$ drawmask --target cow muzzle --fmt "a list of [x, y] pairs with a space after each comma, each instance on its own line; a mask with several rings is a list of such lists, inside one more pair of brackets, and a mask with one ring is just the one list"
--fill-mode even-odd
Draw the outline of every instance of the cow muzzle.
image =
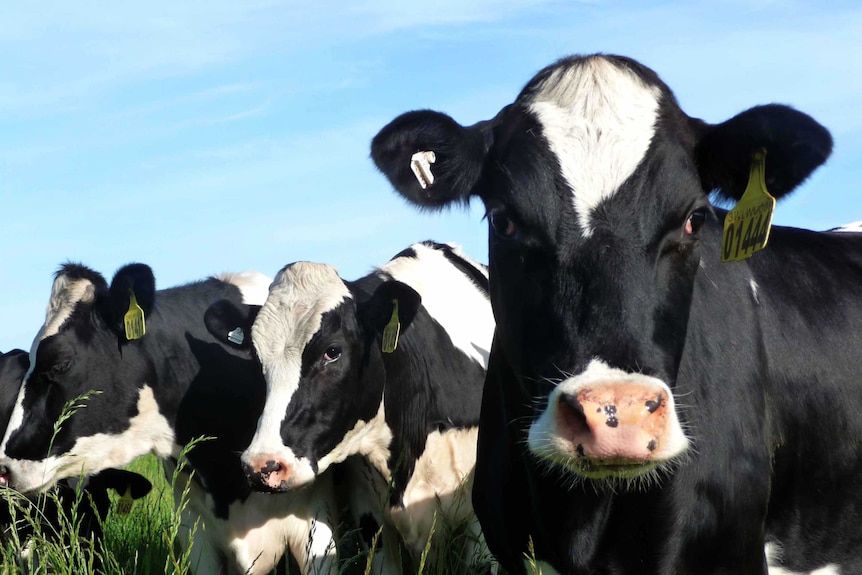
[[293, 487], [295, 483], [294, 466], [274, 455], [263, 454], [253, 458], [248, 462], [242, 462], [243, 470], [251, 487], [259, 491], [285, 491]]
[[635, 477], [651, 471], [659, 465], [675, 458], [687, 449], [688, 442], [676, 414], [673, 396], [666, 384], [657, 379], [645, 376], [620, 372], [623, 377], [594, 381], [592, 377], [573, 378], [562, 383], [550, 396], [547, 409], [530, 428], [529, 447], [537, 456], [563, 465], [578, 475], [594, 479]]

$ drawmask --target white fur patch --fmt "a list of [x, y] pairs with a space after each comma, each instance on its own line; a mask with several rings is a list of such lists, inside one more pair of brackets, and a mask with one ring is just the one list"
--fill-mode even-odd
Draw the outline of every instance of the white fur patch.
[[565, 180], [571, 189], [575, 209], [584, 238], [592, 234], [591, 216], [594, 209], [604, 200], [614, 195], [622, 184], [631, 176], [646, 154], [654, 134], [661, 93], [657, 87], [647, 85], [632, 72], [601, 57], [593, 57], [576, 65], [557, 68], [538, 88], [528, 108], [537, 116], [552, 151], [557, 157]]
[[673, 394], [663, 381], [641, 374], [631, 373], [612, 367], [598, 359], [593, 359], [583, 372], [560, 383], [549, 395], [547, 406], [536, 421], [531, 424], [528, 436], [528, 447], [537, 456], [556, 461], [560, 459], [560, 454], [571, 450], [568, 438], [558, 436], [555, 429], [555, 407], [558, 403], [558, 396], [563, 393], [575, 396], [582, 387], [610, 381], [623, 382], [648, 382], [661, 388], [667, 398], [667, 409], [668, 416], [667, 427], [672, 431], [653, 456], [658, 461], [664, 461], [681, 454], [687, 449], [689, 442], [682, 429], [677, 416]]
[[[63, 478], [94, 474], [104, 469], [126, 465], [136, 457], [151, 452], [162, 458], [176, 453], [173, 428], [159, 411], [151, 388], [144, 384], [137, 402], [138, 414], [129, 420], [129, 428], [118, 434], [101, 433], [77, 439], [70, 451], [59, 456], [52, 456], [39, 461], [4, 459], [3, 463], [8, 466], [16, 489], [23, 492], [37, 491]], [[85, 406], [73, 417], [87, 417]]]
[[[189, 534], [199, 518], [203, 520], [194, 536], [191, 557], [192, 572], [197, 573], [245, 573], [259, 575], [271, 573], [287, 548], [294, 556], [302, 573], [333, 574], [337, 572], [335, 557], [333, 526], [337, 524], [338, 518], [330, 476], [324, 476], [312, 486], [300, 491], [276, 495], [252, 493], [244, 500], [231, 503], [227, 521], [215, 516], [213, 499], [194, 481], [188, 487], [188, 505], [184, 511], [180, 533], [184, 549], [188, 548]], [[185, 481], [176, 481], [175, 500], [179, 501], [185, 487]], [[166, 468], [170, 474], [173, 465], [167, 463]], [[233, 567], [234, 560], [239, 571]]]
[[[419, 293], [422, 299], [422, 304], [428, 312], [446, 331], [455, 346], [486, 369], [495, 323], [489, 300], [473, 282], [456, 267], [452, 265], [442, 252], [420, 243], [410, 246], [417, 254], [415, 258], [405, 257], [395, 259], [382, 266], [379, 270], [408, 285]], [[487, 278], [487, 273], [481, 266], [464, 255], [458, 246], [452, 245], [453, 251]]]
[[390, 518], [416, 559], [420, 557], [430, 535], [435, 516], [438, 512], [446, 525], [458, 525], [466, 521], [475, 521], [471, 498], [473, 471], [475, 464], [478, 427], [464, 429], [453, 429], [442, 432], [435, 431], [428, 435], [424, 451], [418, 461], [403, 494], [403, 507], [395, 507], [390, 510]]
[[862, 232], [862, 220], [850, 223], [828, 230], [834, 232], [839, 232], [858, 233]]
[[839, 566], [834, 564], [828, 564], [822, 567], [809, 572], [801, 572], [791, 571], [783, 568], [779, 565], [783, 549], [780, 544], [775, 542], [768, 542], [765, 546], [765, 553], [767, 561], [769, 575], [841, 575], [841, 570]]
[[306, 262], [298, 262], [278, 272], [271, 285], [268, 296], [252, 327], [253, 343], [262, 364], [267, 388], [266, 402], [254, 437], [245, 452], [244, 456], [267, 453], [283, 453], [285, 449], [280, 436], [280, 426], [292, 397], [299, 385], [303, 350], [314, 334], [319, 330], [323, 314], [333, 309], [352, 296], [335, 269], [329, 265]]
[[389, 447], [393, 438], [391, 430], [385, 421], [384, 404], [382, 400], [377, 413], [370, 421], [359, 420], [335, 448], [319, 460], [318, 467], [320, 474], [332, 465], [343, 461], [352, 455], [359, 454], [366, 458], [382, 475], [388, 482], [390, 478], [390, 472], [388, 468], [388, 461], [390, 454]]
[[270, 278], [260, 273], [251, 271], [236, 273], [225, 273], [214, 276], [220, 280], [235, 285], [240, 289], [243, 297], [243, 303], [247, 305], [262, 305], [265, 301], [269, 292], [269, 287], [272, 281]]

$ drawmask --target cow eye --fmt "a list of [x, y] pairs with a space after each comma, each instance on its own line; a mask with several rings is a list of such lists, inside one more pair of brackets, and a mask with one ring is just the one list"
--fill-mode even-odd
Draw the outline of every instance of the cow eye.
[[515, 224], [505, 211], [491, 213], [489, 216], [489, 222], [495, 234], [504, 239], [511, 239], [517, 236], [518, 230]]
[[324, 365], [337, 361], [341, 357], [342, 353], [342, 349], [337, 346], [330, 346], [325, 352], [323, 356], [323, 361]]
[[704, 208], [700, 208], [691, 213], [688, 218], [685, 225], [684, 232], [687, 235], [694, 235], [699, 232], [706, 220], [706, 211]]

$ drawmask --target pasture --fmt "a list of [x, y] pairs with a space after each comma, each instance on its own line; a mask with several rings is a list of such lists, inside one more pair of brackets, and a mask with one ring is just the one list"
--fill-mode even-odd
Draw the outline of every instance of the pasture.
[[[104, 538], [93, 546], [89, 540], [77, 539], [61, 543], [55, 540], [60, 533], [46, 533], [40, 526], [29, 544], [14, 537], [4, 540], [0, 557], [0, 573], [7, 575], [22, 573], [62, 575], [153, 575], [159, 574], [185, 575], [193, 572], [189, 559], [182, 551], [178, 543], [179, 531], [182, 527], [179, 514], [176, 510], [172, 487], [166, 478], [161, 464], [155, 456], [147, 455], [137, 459], [126, 468], [149, 478], [154, 488], [145, 498], [134, 502], [126, 514], [117, 511], [123, 507], [118, 496], [111, 494], [112, 508], [104, 523]], [[439, 554], [437, 562], [424, 562], [415, 566], [405, 564], [405, 573], [436, 575], [453, 574], [469, 575], [490, 572], [495, 562], [489, 556], [475, 557], [471, 565], [461, 564], [458, 558], [462, 540], [457, 533], [452, 539], [448, 536], [461, 527], [435, 522], [435, 528], [426, 551], [446, 536], [450, 548]], [[343, 532], [338, 544], [342, 557], [341, 575], [364, 575], [370, 571], [369, 554], [358, 550], [355, 532]], [[7, 489], [2, 503], [15, 508], [18, 519], [38, 525], [38, 511], [22, 502], [22, 496]], [[73, 517], [60, 525], [64, 533], [73, 532], [76, 519], [73, 512]], [[28, 547], [32, 550], [26, 563], [20, 559], [22, 548]], [[297, 573], [296, 568], [288, 564], [281, 573]]]

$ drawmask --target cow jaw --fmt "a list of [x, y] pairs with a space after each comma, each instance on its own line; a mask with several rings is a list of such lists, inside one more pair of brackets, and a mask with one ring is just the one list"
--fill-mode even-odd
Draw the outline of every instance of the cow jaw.
[[584, 372], [561, 383], [549, 396], [547, 407], [530, 427], [528, 441], [530, 451], [544, 461], [559, 465], [579, 476], [589, 479], [608, 480], [637, 478], [673, 461], [687, 450], [688, 442], [676, 414], [673, 394], [665, 383], [653, 377], [625, 372], [596, 359], [592, 361]]
[[[129, 420], [129, 427], [122, 432], [114, 434], [102, 433], [78, 438], [69, 452], [36, 461], [2, 458], [0, 465], [8, 469], [8, 486], [24, 493], [38, 491], [50, 486], [60, 479], [94, 474], [107, 468], [127, 465], [136, 457], [152, 452], [161, 458], [177, 454], [174, 432], [166, 418], [160, 413], [151, 387], [144, 385], [141, 389], [137, 404], [138, 414]], [[86, 416], [85, 407], [77, 416]]]

